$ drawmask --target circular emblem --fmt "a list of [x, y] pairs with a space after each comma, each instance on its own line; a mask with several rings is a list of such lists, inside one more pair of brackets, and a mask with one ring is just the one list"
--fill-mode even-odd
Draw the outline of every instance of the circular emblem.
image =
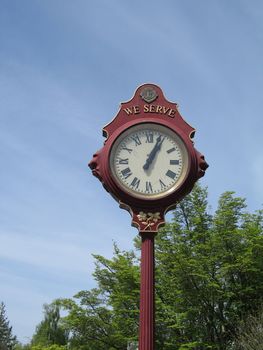
[[141, 98], [148, 103], [150, 103], [154, 101], [158, 96], [156, 91], [152, 88], [151, 87], [147, 87], [143, 89], [140, 94]]

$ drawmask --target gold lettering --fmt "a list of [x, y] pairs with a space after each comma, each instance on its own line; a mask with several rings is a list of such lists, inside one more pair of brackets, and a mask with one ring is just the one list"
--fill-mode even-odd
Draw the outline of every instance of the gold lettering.
[[[176, 112], [176, 110], [166, 106], [149, 104], [145, 104], [143, 107], [143, 112], [146, 113], [154, 113], [163, 114], [167, 115], [172, 118], [175, 116]], [[139, 106], [133, 106], [133, 110], [134, 114], [135, 114], [139, 113]]]
[[135, 114], [139, 114], [140, 112], [139, 106], [133, 106], [134, 115]]
[[150, 114], [151, 113], [155, 112], [155, 105], [150, 105], [149, 112], [150, 110]]
[[128, 116], [129, 115], [133, 113], [133, 112], [131, 108], [124, 108], [124, 110]]
[[167, 107], [167, 109], [164, 105], [163, 107], [163, 114], [166, 114], [169, 110], [171, 108]]
[[170, 117], [174, 117], [175, 113], [175, 110], [174, 109], [170, 109], [170, 112], [169, 110], [168, 114]]
[[145, 104], [144, 107], [144, 112], [147, 113], [149, 112], [149, 105]]
[[162, 114], [162, 106], [158, 105], [156, 107], [156, 113], [158, 113]]

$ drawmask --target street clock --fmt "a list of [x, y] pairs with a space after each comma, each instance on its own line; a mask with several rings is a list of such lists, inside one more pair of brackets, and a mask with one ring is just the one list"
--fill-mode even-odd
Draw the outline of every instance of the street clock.
[[194, 148], [193, 139], [195, 131], [180, 115], [177, 104], [166, 100], [161, 89], [153, 84], [144, 84], [138, 88], [130, 101], [121, 103], [120, 109], [113, 121], [104, 127], [103, 134], [106, 138], [103, 148], [95, 154], [89, 165], [94, 175], [99, 178], [105, 188], [119, 203], [121, 207], [126, 209], [132, 214], [132, 224], [141, 231], [157, 231], [164, 223], [164, 216], [167, 211], [173, 209], [184, 196], [189, 193], [198, 179], [203, 176], [208, 166], [203, 156]]
[[154, 327], [155, 323], [154, 290], [154, 237], [158, 230], [165, 222], [164, 216], [166, 212], [176, 207], [177, 203], [191, 191], [196, 181], [203, 176], [208, 166], [203, 156], [194, 148], [193, 141], [195, 130], [181, 117], [176, 103], [169, 102], [164, 96], [162, 90], [154, 84], [144, 84], [137, 89], [132, 99], [121, 104], [119, 111], [113, 121], [104, 127], [103, 134], [106, 140], [102, 149], [95, 153], [92, 160], [89, 164], [93, 174], [100, 180], [104, 187], [118, 202], [121, 208], [128, 210], [132, 217], [132, 224], [138, 228], [141, 238], [141, 275], [140, 300], [139, 350], [155, 350], [155, 345]]

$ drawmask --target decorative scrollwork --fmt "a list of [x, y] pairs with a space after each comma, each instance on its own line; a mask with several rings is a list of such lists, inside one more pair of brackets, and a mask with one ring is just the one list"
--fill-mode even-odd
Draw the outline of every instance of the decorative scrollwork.
[[153, 226], [154, 226], [156, 222], [161, 219], [160, 212], [153, 213], [149, 212], [150, 213], [145, 213], [141, 211], [137, 216], [140, 222], [142, 222], [143, 225], [145, 225], [145, 230], [149, 229]]

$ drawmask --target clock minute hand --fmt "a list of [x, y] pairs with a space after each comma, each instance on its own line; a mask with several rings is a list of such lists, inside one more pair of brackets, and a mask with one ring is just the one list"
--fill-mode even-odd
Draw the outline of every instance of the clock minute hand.
[[163, 141], [164, 141], [164, 137], [163, 139], [161, 139], [161, 135], [157, 138], [156, 143], [154, 147], [150, 153], [146, 161], [146, 162], [143, 167], [144, 170], [147, 170], [154, 159], [156, 154], [160, 149]]
[[146, 170], [148, 169], [150, 164], [151, 164], [158, 149], [158, 145], [161, 139], [161, 136], [159, 136], [156, 141], [156, 145], [155, 143], [154, 147], [148, 156], [148, 157], [145, 164], [144, 163], [143, 169]]

